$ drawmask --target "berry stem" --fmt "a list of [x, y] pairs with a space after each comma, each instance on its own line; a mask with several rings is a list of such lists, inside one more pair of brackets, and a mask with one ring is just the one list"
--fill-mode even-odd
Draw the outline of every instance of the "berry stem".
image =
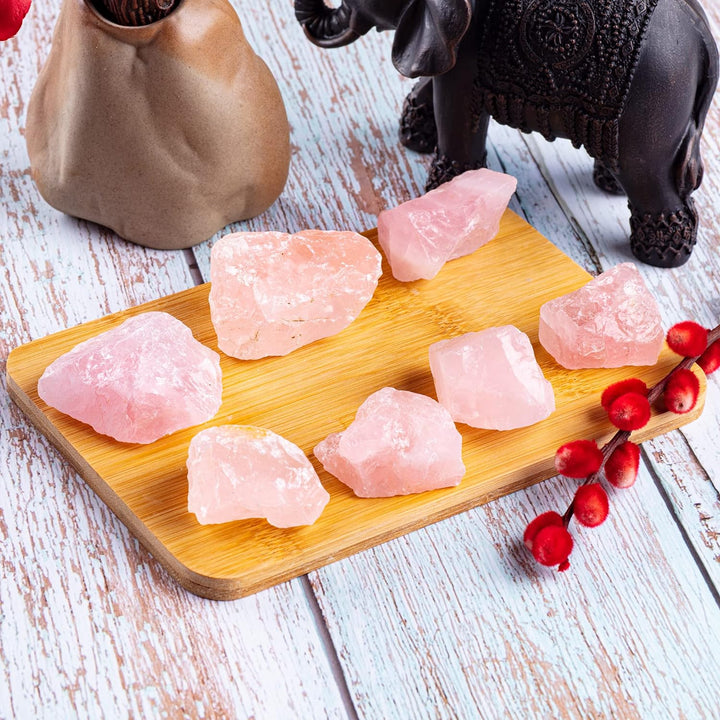
[[[651, 405], [661, 396], [665, 388], [670, 377], [676, 370], [684, 368], [690, 368], [698, 359], [700, 355], [689, 357], [683, 358], [667, 375], [651, 388], [648, 394], [648, 400]], [[720, 324], [708, 332], [707, 348], [716, 340], [720, 338]]]
[[[602, 447], [603, 461], [598, 471], [590, 475], [583, 481], [582, 485], [597, 482], [607, 460], [615, 449], [630, 438], [631, 432], [618, 430], [612, 438]], [[650, 389], [648, 393], [648, 400], [651, 405], [660, 398], [664, 391], [670, 377], [677, 370], [683, 368], [689, 368], [697, 361], [700, 356], [684, 357], [670, 372]], [[720, 338], [720, 324], [708, 332], [707, 347]], [[567, 528], [574, 514], [574, 500], [569, 506], [563, 516], [563, 525]]]
[[[598, 481], [605, 465], [608, 459], [612, 454], [614, 450], [628, 440], [632, 432], [629, 431], [618, 430], [615, 434], [601, 449], [603, 460], [599, 470], [590, 475], [583, 481], [582, 485], [590, 484]], [[563, 525], [567, 528], [574, 514], [574, 501], [571, 503], [563, 516]]]

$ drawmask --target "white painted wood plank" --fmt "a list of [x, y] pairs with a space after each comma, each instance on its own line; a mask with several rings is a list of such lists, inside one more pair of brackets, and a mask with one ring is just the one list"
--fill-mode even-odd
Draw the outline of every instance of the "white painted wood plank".
[[[720, 388], [714, 380], [708, 387], [707, 407], [702, 419], [678, 432], [646, 444], [646, 451], [653, 468], [673, 506], [673, 512], [686, 529], [693, 544], [716, 587], [720, 584], [720, 450], [717, 440], [720, 423]], [[698, 245], [690, 262], [681, 269], [663, 270], [640, 266], [653, 292], [658, 298], [666, 327], [677, 321], [692, 318], [711, 327], [720, 321], [720, 218], [716, 200], [720, 191], [720, 94], [716, 94], [703, 138], [703, 154], [706, 172], [703, 184], [695, 196], [701, 218]], [[600, 192], [591, 181], [592, 160], [583, 153], [568, 149], [558, 152], [561, 142], [549, 144], [537, 136], [524, 136], [524, 141], [582, 240], [598, 263], [598, 269], [606, 269], [617, 262], [633, 260], [627, 242], [629, 213], [625, 198], [613, 198]], [[535, 218], [530, 211], [529, 220], [552, 238], [556, 245], [572, 256], [577, 246], [568, 235], [557, 234], [551, 224], [544, 230], [542, 217]], [[720, 8], [709, 4], [707, 8], [716, 38], [720, 36]]]
[[[706, 642], [718, 629], [716, 600], [697, 573], [692, 556], [646, 471], [633, 492], [613, 497], [613, 519], [597, 533], [585, 532], [570, 575], [556, 578], [529, 568], [525, 551], [516, 544], [528, 519], [549, 508], [563, 511], [573, 487], [560, 479], [505, 499], [405, 540], [364, 554], [358, 567], [349, 561], [311, 575], [352, 687], [358, 687], [359, 710], [365, 717], [387, 717], [407, 703], [422, 717], [422, 707], [437, 708], [438, 717], [472, 716], [479, 711], [483, 717], [526, 716], [580, 717], [616, 715], [624, 717], [702, 716], [716, 694], [715, 673], [720, 657]], [[675, 452], [664, 471], [702, 478], [703, 469]], [[557, 219], [546, 218], [546, 233], [555, 240]], [[702, 655], [690, 672], [678, 657], [694, 657]], [[368, 646], [373, 648], [375, 671], [368, 676]], [[529, 596], [541, 592], [540, 610]], [[509, 666], [513, 673], [502, 680], [497, 677]], [[642, 543], [628, 558], [625, 548]], [[387, 627], [379, 637], [377, 619]], [[505, 558], [512, 553], [514, 566]]]
[[[720, 389], [714, 377], [709, 383], [706, 408], [701, 418], [679, 431], [647, 443], [645, 449], [677, 515], [682, 521], [693, 544], [716, 587], [720, 587], [720, 488], [720, 449], [717, 441], [720, 424]], [[674, 270], [665, 270], [639, 266], [642, 274], [659, 303], [665, 327], [684, 319], [693, 319], [710, 327], [720, 322], [720, 246], [717, 240], [718, 221], [717, 198], [720, 191], [718, 139], [720, 135], [720, 116], [715, 109], [706, 128], [704, 154], [707, 170], [704, 184], [696, 195], [702, 223], [697, 246], [688, 265]], [[573, 216], [595, 250], [603, 269], [631, 258], [622, 234], [628, 214], [623, 198], [603, 199], [595, 189], [589, 176], [591, 162], [579, 154], [558, 154], [544, 142], [532, 138], [527, 141], [551, 183], [567, 204], [567, 212]], [[574, 192], [567, 191], [566, 186], [574, 186]]]
[[[662, 501], [645, 474], [636, 489], [622, 496], [612, 520], [579, 548], [572, 572], [558, 577], [533, 568], [514, 540], [533, 514], [564, 502], [571, 489], [556, 480], [317, 572], [312, 579], [360, 714], [369, 717], [422, 716], [587, 715], [656, 716], [659, 707], [670, 715], [703, 716], [719, 661], [706, 638], [718, 635], [717, 609]], [[143, 576], [157, 568], [138, 551], [138, 573], [104, 560], [104, 555], [124, 554], [127, 540], [117, 545], [99, 533], [109, 525], [76, 510], [66, 496], [73, 477], [44, 457], [42, 444], [27, 446], [21, 435], [19, 444], [30, 457], [28, 475], [45, 483], [48, 464], [66, 488], [54, 502], [67, 504], [68, 527], [90, 525], [86, 535], [99, 549], [88, 591], [82, 559], [89, 553], [56, 535], [64, 550], [49, 547], [22, 560], [11, 580], [27, 576], [50, 587], [51, 568], [60, 567], [88, 597], [77, 611], [62, 593], [49, 617], [53, 624], [76, 612], [63, 638], [95, 622], [93, 642], [81, 646], [84, 656], [55, 684], [42, 673], [59, 672], [73, 648], [32, 655], [37, 666], [22, 676], [30, 696], [39, 677], [66, 703], [68, 697], [100, 713], [99, 702], [91, 697], [100, 688], [133, 696], [130, 712], [141, 716], [172, 701], [159, 682], [143, 684], [142, 677], [162, 677], [160, 665], [183, 674], [202, 654], [221, 659], [229, 624], [240, 648], [230, 647], [227, 666], [191, 668], [187, 687], [177, 680], [171, 686], [190, 716], [197, 694], [216, 715], [285, 710], [280, 716], [320, 716], [340, 712], [336, 689], [317, 686], [331, 683], [316, 642], [296, 640], [292, 614], [284, 609], [282, 593], [273, 608], [290, 616], [286, 623], [273, 617], [264, 600], [254, 615], [243, 600], [241, 616], [196, 618], [217, 604], [200, 601], [190, 609], [148, 599], [144, 618], [166, 610], [173, 623], [192, 634], [192, 649], [151, 619], [129, 631], [107, 615], [136, 618], [138, 590], [123, 596], [130, 582], [148, 593], [162, 579]], [[309, 47], [294, 23], [289, 2], [276, 1], [267, 8], [239, 6], [250, 38], [270, 49], [265, 56], [271, 66], [293, 68], [296, 78], [281, 84], [290, 111], [296, 152], [288, 192], [268, 213], [242, 227], [284, 226], [295, 230], [307, 225], [368, 227], [381, 207], [415, 195], [424, 181], [425, 160], [403, 152], [393, 138], [405, 83], [389, 67], [389, 37], [370, 36], [346, 51], [325, 52]], [[502, 153], [506, 137], [500, 132], [494, 161], [517, 170], [523, 186], [518, 203], [536, 225], [590, 269], [593, 258], [575, 242], [573, 227], [553, 202], [523, 141], [508, 140], [510, 160]], [[306, 670], [300, 684], [297, 674], [275, 683], [281, 653], [300, 668], [304, 644], [321, 672], [316, 680]], [[114, 288], [102, 291], [97, 315], [121, 300]], [[128, 661], [124, 653], [138, 648], [158, 655], [157, 662]], [[37, 513], [30, 479], [16, 505]], [[53, 323], [54, 314], [38, 309], [31, 332]], [[70, 281], [59, 278], [59, 298], [78, 302]], [[49, 621], [26, 610], [23, 641], [36, 639], [29, 620]], [[113, 605], [96, 588], [103, 581], [122, 595]], [[238, 632], [232, 621], [242, 626], [262, 623], [255, 646], [250, 631]], [[678, 658], [696, 658], [700, 672], [692, 674]], [[598, 559], [599, 536], [612, 551]], [[280, 588], [299, 606], [293, 584]], [[207, 245], [198, 250], [201, 265], [207, 270]], [[13, 415], [7, 425], [14, 433], [21, 420]], [[36, 260], [22, 265], [34, 278]], [[687, 463], [677, 471], [699, 472]], [[296, 706], [287, 705], [291, 690]], [[240, 667], [241, 656], [252, 669]]]
[[[412, 88], [412, 83], [392, 71], [390, 84], [376, 80], [378, 68], [386, 64], [392, 38], [389, 34], [371, 34], [369, 43], [334, 51], [320, 50], [308, 42], [294, 17], [291, 3], [275, 0], [267, 5], [236, 2], [248, 38], [255, 49], [268, 48], [262, 55], [277, 79], [286, 107], [291, 128], [292, 157], [288, 182], [283, 193], [273, 206], [256, 218], [229, 226], [217, 236], [231, 231], [271, 229], [294, 232], [310, 227], [332, 229], [340, 227], [361, 230], [375, 226], [378, 213], [386, 206], [417, 195], [424, 184], [428, 159], [405, 151], [395, 140], [403, 92], [397, 87]], [[202, 274], [208, 278], [210, 241], [194, 248]]]
[[[682, 520], [716, 587], [720, 587], [720, 565], [716, 562], [720, 552], [720, 448], [717, 441], [720, 424], [720, 389], [714, 378], [709, 384], [706, 408], [702, 418], [683, 429], [647, 444], [649, 456], [676, 513]], [[665, 327], [684, 319], [693, 319], [711, 328], [720, 322], [720, 215], [717, 202], [720, 191], [720, 110], [716, 101], [707, 123], [703, 145], [706, 176], [696, 198], [701, 221], [697, 246], [690, 261], [682, 268], [666, 270], [639, 265], [642, 274], [659, 303]], [[543, 172], [595, 252], [603, 269], [632, 258], [626, 241], [628, 212], [624, 198], [606, 198], [591, 184], [591, 160], [580, 153], [558, 153], [553, 146], [533, 136], [526, 140]], [[668, 467], [662, 460], [671, 458], [673, 462]], [[677, 478], [685, 478], [680, 487]]]
[[394, 718], [403, 707], [408, 717], [469, 718], [539, 717], [568, 718], [605, 717], [640, 718], [673, 717], [711, 718], [717, 697], [717, 671], [720, 653], [714, 639], [720, 631], [720, 611], [689, 555], [680, 532], [669, 521], [666, 506], [644, 470], [636, 490], [612, 497], [613, 514], [599, 530], [575, 532], [577, 543], [570, 570], [561, 574], [535, 566], [520, 542], [526, 519], [552, 507], [562, 511], [561, 503], [573, 493], [570, 482], [555, 479], [313, 573], [311, 578], [362, 718]]
[[[718, 650], [706, 640], [720, 630], [717, 600], [695, 564], [694, 556], [646, 469], [635, 489], [613, 498], [613, 518], [599, 531], [582, 533], [571, 572], [556, 576], [534, 566], [518, 542], [527, 521], [546, 508], [563, 510], [573, 491], [569, 482], [557, 479], [320, 570], [310, 576], [361, 717], [419, 716], [460, 717], [548, 716], [553, 717], [619, 716], [623, 717], [702, 716], [715, 700]], [[349, 48], [326, 52], [287, 45], [298, 75], [292, 81], [312, 88], [295, 116], [289, 102], [297, 158], [286, 196], [253, 228], [271, 226], [283, 206], [287, 229], [296, 230], [311, 222], [322, 227], [366, 227], [379, 209], [416, 194], [424, 181], [425, 160], [401, 150], [395, 139], [397, 116], [406, 84], [389, 68], [389, 38], [370, 35]], [[519, 175], [517, 209], [589, 271], [612, 264], [598, 238], [610, 234], [614, 242], [625, 244], [625, 205], [596, 192], [590, 180], [590, 159], [559, 144], [545, 151], [578, 172], [549, 173], [543, 156], [515, 132], [494, 126], [491, 164]], [[305, 198], [293, 200], [298, 186], [315, 172], [304, 168], [303, 147], [311, 139], [320, 184], [305, 188]], [[371, 81], [343, 88], [344, 113], [335, 113], [339, 90], [334, 81], [350, 68]], [[704, 471], [685, 456], [673, 455], [673, 471], [701, 477]], [[567, 199], [584, 192], [593, 197], [593, 213], [575, 213]], [[302, 122], [314, 118], [326, 107], [332, 107], [332, 125], [313, 124], [311, 137]], [[199, 249], [200, 266], [207, 272], [207, 246]], [[294, 85], [282, 85], [286, 99], [299, 92]], [[672, 302], [662, 305], [669, 316]]]
[[[182, 591], [26, 421], [2, 388], [0, 397], [0, 716], [9, 718], [94, 717], [345, 717], [344, 704], [302, 581], [289, 583], [243, 601], [215, 604]], [[19, 37], [1, 48], [0, 65], [0, 373], [4, 383], [5, 360], [11, 347], [51, 332], [188, 287], [194, 282], [183, 254], [148, 251], [122, 241], [99, 227], [63, 216], [44, 204], [31, 180], [23, 139], [24, 115], [32, 84], [45, 54], [59, 3], [35, 3]]]

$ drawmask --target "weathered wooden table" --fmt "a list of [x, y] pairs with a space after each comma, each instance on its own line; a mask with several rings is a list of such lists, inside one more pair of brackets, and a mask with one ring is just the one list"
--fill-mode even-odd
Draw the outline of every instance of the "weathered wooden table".
[[[571, 571], [561, 574], [534, 565], [519, 541], [527, 521], [543, 510], [564, 508], [572, 492], [571, 482], [557, 477], [242, 600], [226, 602], [205, 601], [181, 589], [30, 425], [4, 392], [0, 393], [0, 718], [223, 717], [291, 718], [520, 717], [717, 718], [720, 679], [720, 383], [712, 379], [703, 417], [688, 427], [644, 444], [640, 479], [632, 490], [613, 495], [610, 519], [596, 531], [573, 530], [578, 540]], [[410, 82], [399, 77], [389, 63], [391, 36], [372, 33], [351, 47], [331, 52], [311, 47], [294, 20], [290, 0], [235, 3], [249, 39], [277, 76], [292, 125], [293, 160], [288, 186], [278, 203], [243, 228], [372, 228], [378, 212], [421, 191], [428, 159], [407, 152], [397, 143], [397, 116]], [[211, 241], [185, 252], [149, 251], [126, 243], [104, 229], [57, 213], [42, 201], [31, 179], [23, 135], [27, 102], [50, 43], [59, 0], [36, 1], [18, 37], [0, 46], [0, 377], [11, 348], [66, 327], [190, 287], [207, 277]], [[518, 190], [511, 206], [585, 269], [596, 273], [628, 258], [626, 201], [601, 194], [591, 182], [591, 160], [581, 151], [493, 125], [490, 165], [518, 176]], [[705, 180], [697, 198], [702, 218], [699, 244], [689, 265], [673, 271], [640, 268], [660, 304], [666, 326], [688, 317], [713, 326], [720, 316], [720, 105], [715, 103], [704, 136]], [[720, 9], [710, 0], [704, 3], [720, 37]]]

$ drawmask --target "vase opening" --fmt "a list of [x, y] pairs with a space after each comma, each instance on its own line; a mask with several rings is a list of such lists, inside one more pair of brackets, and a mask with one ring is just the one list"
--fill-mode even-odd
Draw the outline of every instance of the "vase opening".
[[183, 0], [85, 0], [85, 2], [105, 20], [116, 25], [127, 27], [136, 27], [150, 25], [163, 19], [173, 12], [181, 5]]

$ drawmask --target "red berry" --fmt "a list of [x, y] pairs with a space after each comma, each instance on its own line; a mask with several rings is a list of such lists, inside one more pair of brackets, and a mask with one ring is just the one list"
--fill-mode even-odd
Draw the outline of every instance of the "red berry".
[[564, 526], [548, 525], [540, 530], [535, 537], [533, 544], [532, 551], [533, 556], [538, 563], [546, 566], [565, 565], [570, 554], [573, 548], [573, 542], [572, 538], [567, 530]]
[[563, 519], [556, 511], [549, 511], [540, 515], [529, 523], [525, 531], [523, 538], [524, 543], [529, 550], [532, 551], [534, 539], [540, 530], [551, 525], [563, 527]]
[[671, 411], [678, 414], [683, 414], [692, 410], [696, 405], [699, 394], [700, 387], [698, 378], [690, 369], [682, 368], [674, 371], [668, 380], [664, 393], [664, 400], [666, 408]]
[[30, 6], [30, 0], [2, 0], [0, 3], [0, 42], [13, 37], [18, 32]]
[[700, 357], [697, 362], [706, 375], [709, 375], [717, 370], [720, 366], [720, 340], [715, 340]]
[[579, 487], [577, 491], [573, 503], [573, 509], [576, 520], [581, 524], [588, 527], [595, 527], [603, 523], [608, 516], [609, 506], [608, 496], [600, 484], [596, 483], [593, 483]]
[[651, 410], [647, 397], [639, 393], [633, 392], [628, 392], [618, 397], [612, 402], [608, 411], [608, 416], [612, 424], [620, 430], [628, 431], [632, 431], [640, 429], [648, 423], [651, 415]]
[[611, 485], [618, 488], [630, 488], [635, 482], [639, 471], [640, 449], [638, 445], [630, 441], [626, 441], [615, 449], [606, 462], [604, 469], [606, 478]]
[[647, 384], [642, 380], [637, 378], [629, 378], [609, 385], [604, 391], [601, 396], [601, 405], [607, 412], [615, 399], [628, 392], [633, 392], [646, 396], [648, 392]]
[[603, 455], [596, 442], [587, 440], [575, 440], [561, 446], [557, 451], [555, 457], [555, 467], [558, 473], [571, 478], [584, 478], [598, 471], [603, 461]]
[[701, 355], [705, 350], [707, 346], [707, 330], [699, 324], [692, 321], [685, 321], [676, 324], [670, 328], [666, 337], [668, 345], [674, 352], [687, 357], [693, 357]]

